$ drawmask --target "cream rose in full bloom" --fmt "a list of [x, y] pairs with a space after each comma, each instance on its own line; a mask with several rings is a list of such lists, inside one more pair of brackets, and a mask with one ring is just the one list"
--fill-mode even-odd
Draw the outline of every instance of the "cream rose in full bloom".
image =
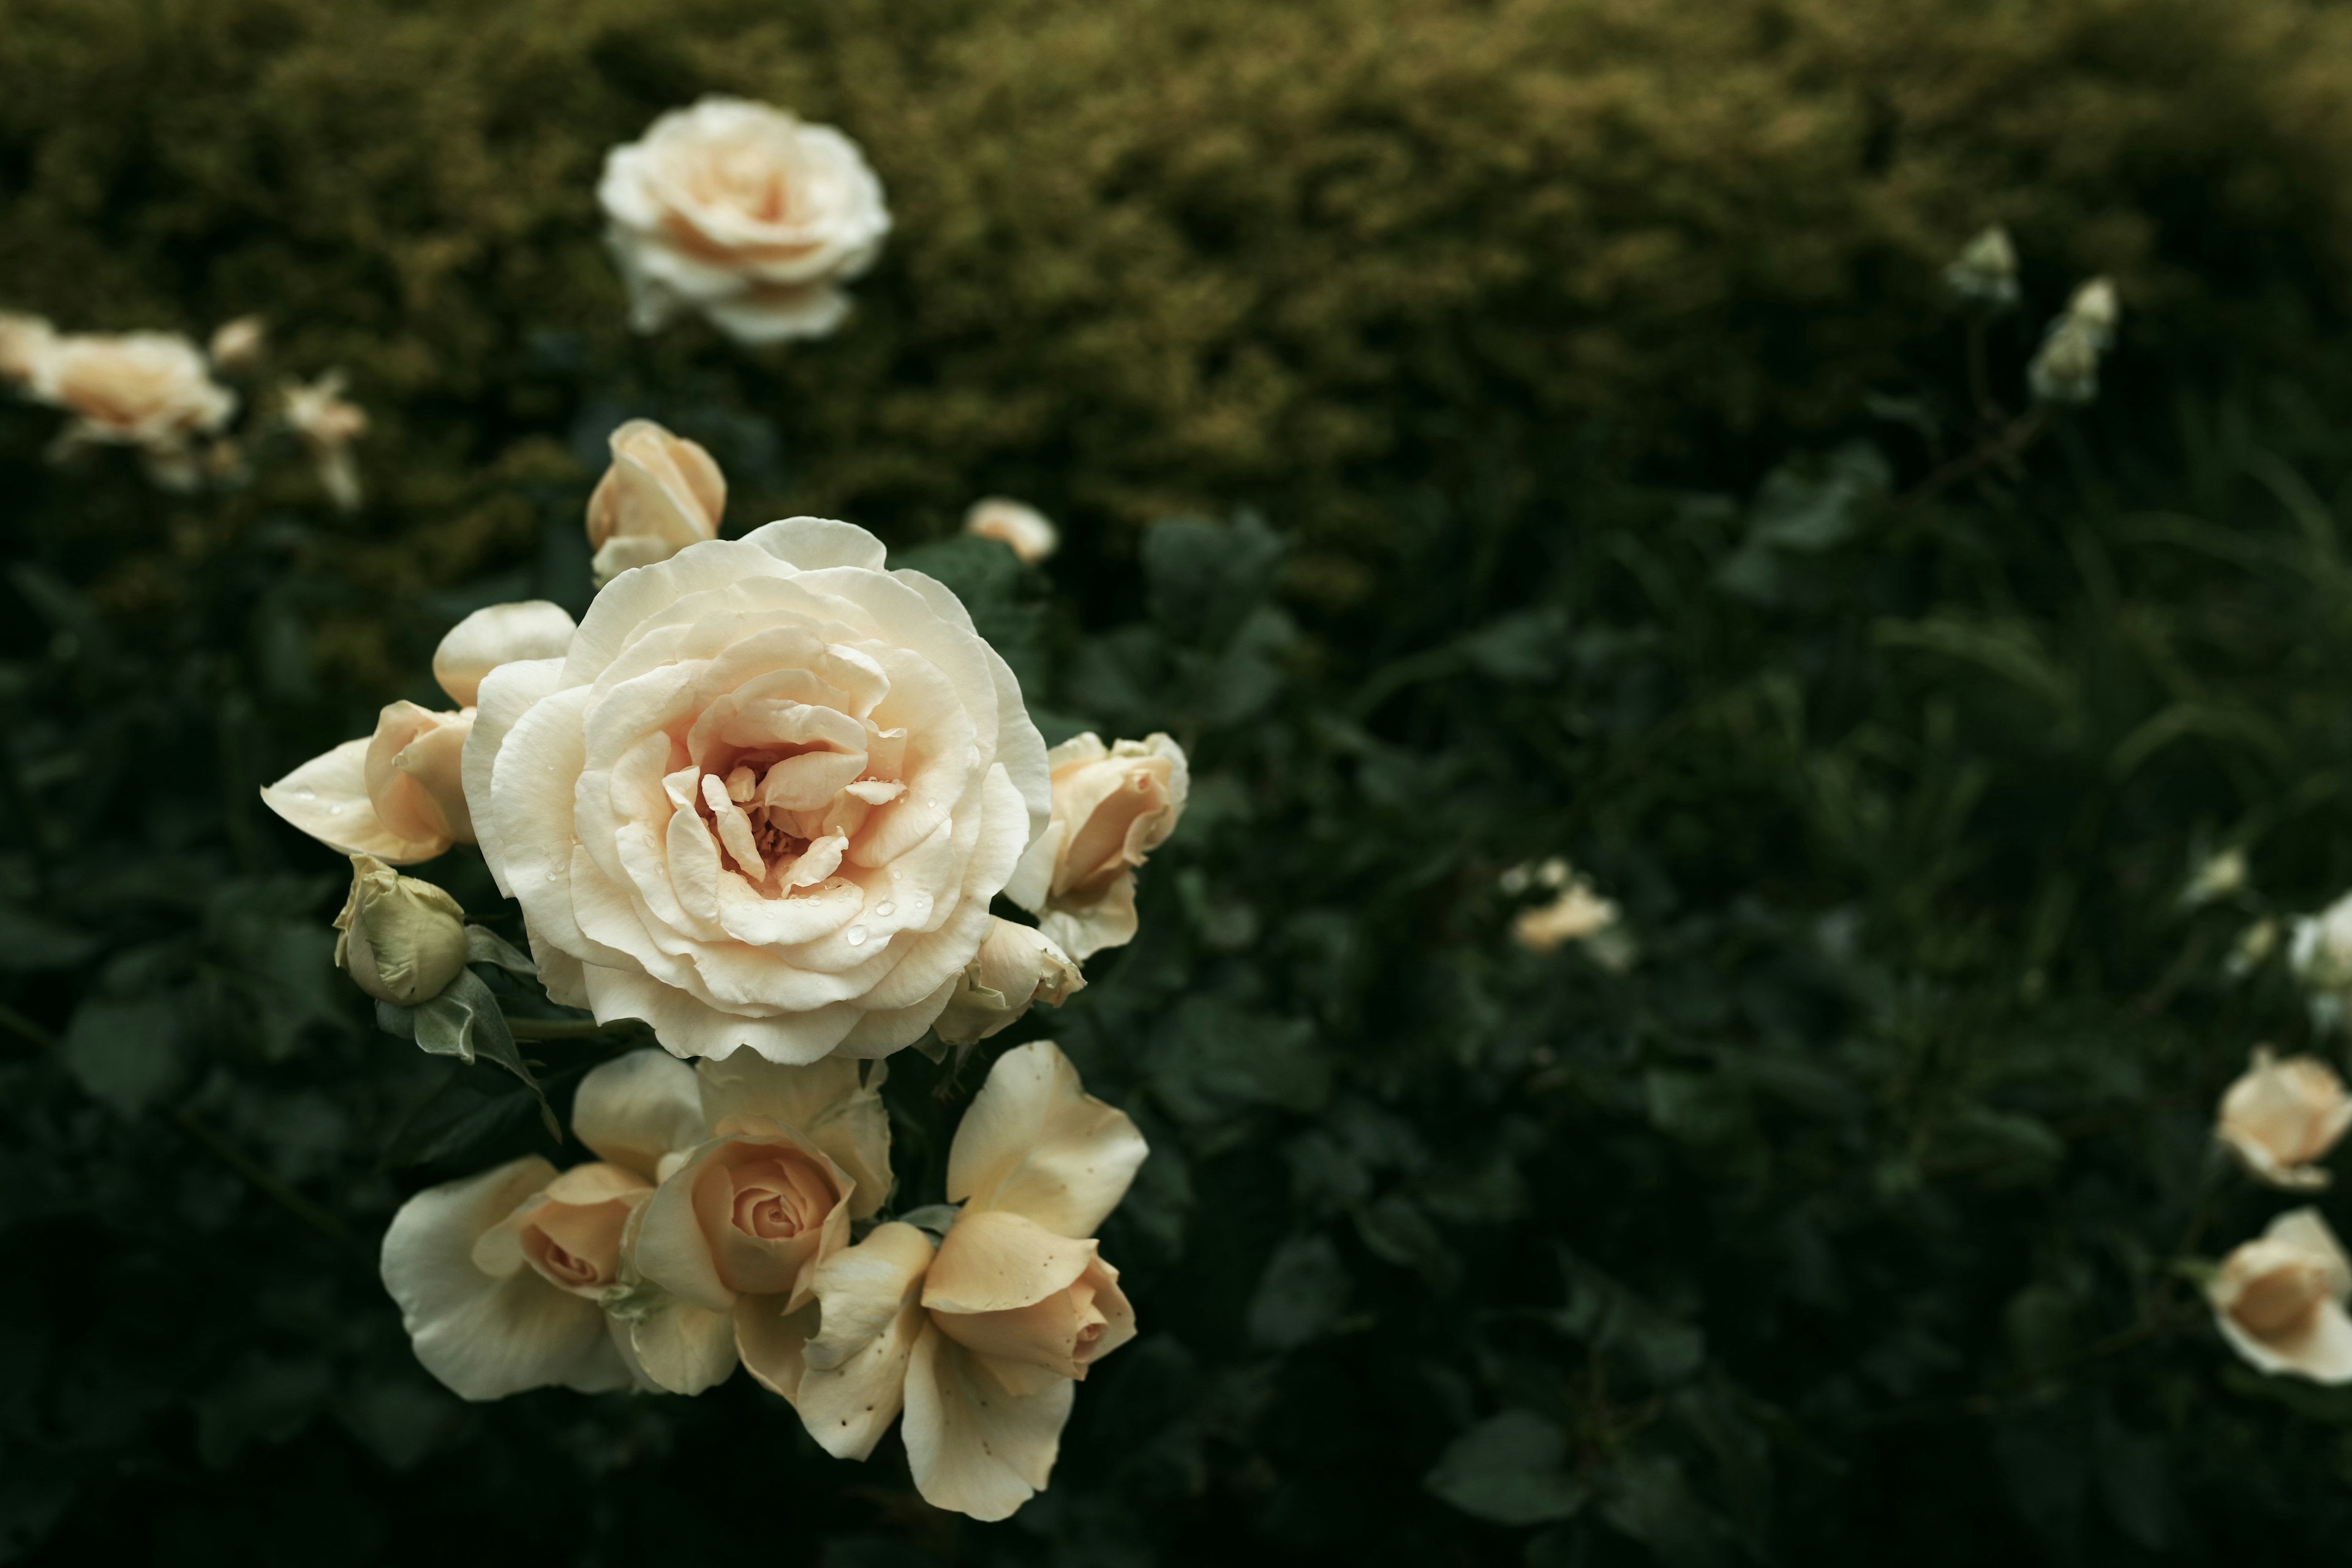
[[478, 837], [499, 886], [519, 900], [550, 996], [608, 1020], [640, 1018], [679, 1057], [724, 1057], [746, 1047], [778, 1063], [884, 1055], [916, 1041], [937, 1019], [989, 931], [989, 904], [1048, 818], [1051, 793], [1045, 750], [1013, 678], [950, 591], [919, 573], [886, 570], [881, 542], [848, 523], [803, 518], [772, 523], [739, 541], [710, 541], [622, 574], [599, 594], [564, 658], [504, 664], [487, 678], [465, 755], [465, 788]]
[[2278, 1059], [2267, 1047], [2256, 1047], [2247, 1071], [2232, 1083], [2221, 1100], [2216, 1134], [2257, 1180], [2286, 1191], [2318, 1191], [2331, 1184], [2331, 1173], [2318, 1164], [2352, 1127], [2352, 1100], [2337, 1073], [2318, 1058], [2306, 1056]]
[[583, 1077], [573, 1101], [572, 1131], [599, 1159], [562, 1172], [535, 1155], [416, 1194], [397, 1213], [382, 1246], [381, 1278], [401, 1310], [416, 1354], [429, 1372], [464, 1399], [486, 1401], [551, 1384], [593, 1392], [628, 1387], [637, 1381], [626, 1321], [608, 1318], [604, 1302], [622, 1287], [625, 1237], [637, 1213], [654, 1194], [662, 1163], [671, 1151], [700, 1142], [705, 1124], [694, 1073], [659, 1053], [641, 1052], [601, 1065]]
[[668, 558], [688, 545], [718, 537], [728, 489], [722, 471], [706, 448], [647, 419], [633, 419], [617, 427], [609, 437], [610, 466], [591, 495], [586, 512], [587, 538], [593, 554], [593, 575], [599, 589], [624, 571]]
[[221, 431], [238, 406], [236, 394], [214, 380], [209, 362], [200, 346], [179, 333], [138, 332], [124, 334], [78, 334], [57, 337], [34, 357], [30, 384], [35, 396], [75, 416], [58, 441], [61, 451], [84, 444], [118, 444], [137, 448], [154, 480], [172, 488], [193, 488], [197, 477], [191, 442]]
[[530, 601], [487, 607], [467, 617], [444, 638], [434, 658], [434, 676], [459, 709], [436, 712], [404, 700], [383, 708], [373, 734], [342, 743], [260, 791], [272, 811], [310, 836], [348, 854], [370, 855], [395, 866], [436, 858], [457, 843], [475, 843], [476, 835], [462, 778], [464, 748], [474, 723], [474, 702], [485, 674], [501, 663], [561, 655], [576, 629], [568, 614], [551, 602]]
[[597, 195], [610, 223], [608, 238], [631, 293], [637, 330], [655, 331], [683, 310], [698, 310], [728, 335], [753, 344], [825, 335], [839, 326], [849, 307], [841, 286], [870, 267], [891, 224], [880, 184], [853, 141], [832, 127], [807, 124], [772, 105], [714, 95], [658, 118], [642, 139], [610, 152]]
[[810, 1436], [836, 1457], [864, 1459], [904, 1407], [904, 1439], [917, 1489], [929, 1502], [985, 1521], [1007, 1518], [1048, 1481], [1076, 1389], [1093, 1363], [1135, 1336], [1134, 1313], [1092, 1236], [1127, 1191], [1149, 1151], [1127, 1115], [1084, 1093], [1075, 1068], [1052, 1042], [1036, 1041], [1002, 1056], [962, 1120], [950, 1147], [947, 1194], [961, 1205], [938, 1246], [916, 1225], [893, 1221], [820, 1265], [813, 1279], [820, 1331], [805, 1344], [794, 1400]]
[[2315, 1208], [2303, 1208], [2277, 1216], [2262, 1237], [2235, 1248], [2205, 1287], [2221, 1334], [2246, 1361], [2265, 1373], [2294, 1374], [2328, 1384], [2352, 1382], [2352, 1321], [2344, 1306], [2352, 1296], [2352, 1266], [2336, 1237]]
[[1064, 742], [1048, 754], [1052, 777], [1051, 825], [1027, 852], [1006, 894], [1040, 918], [1040, 929], [1072, 960], [1082, 962], [1095, 952], [1132, 942], [1138, 929], [1134, 870], [1172, 834], [1188, 798], [1188, 763], [1181, 747], [1163, 732], [1108, 747], [1091, 731]]

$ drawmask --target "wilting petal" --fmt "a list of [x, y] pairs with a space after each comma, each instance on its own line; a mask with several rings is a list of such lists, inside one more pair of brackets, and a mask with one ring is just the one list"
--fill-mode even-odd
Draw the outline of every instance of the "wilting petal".
[[1122, 1198], [1149, 1150], [1139, 1132], [1126, 1114], [1085, 1093], [1075, 1067], [1052, 1041], [1034, 1041], [999, 1058], [957, 1129], [950, 1150], [946, 1193], [951, 1202], [967, 1202], [967, 1210], [1002, 1210], [1025, 1215], [1048, 1230], [1072, 1238], [1090, 1236]]
[[381, 821], [367, 791], [366, 761], [372, 736], [345, 742], [260, 790], [261, 798], [273, 811], [304, 833], [347, 854], [369, 854], [391, 865], [415, 864], [446, 852], [450, 841], [437, 837], [408, 838], [394, 832]]
[[575, 1094], [572, 1121], [574, 1136], [604, 1158], [657, 1181], [663, 1156], [696, 1148], [709, 1138], [694, 1068], [659, 1049], [646, 1047], [602, 1064], [584, 1076]]
[[511, 1272], [488, 1274], [474, 1262], [478, 1241], [556, 1176], [547, 1161], [529, 1156], [467, 1179], [424, 1190], [403, 1205], [385, 1236], [381, 1260], [382, 1278], [401, 1310], [419, 1361], [452, 1391], [469, 1400], [488, 1400], [545, 1385], [609, 1386], [610, 1368], [602, 1312], [595, 1305], [561, 1290], [514, 1258]]
[[460, 708], [476, 706], [483, 681], [491, 670], [509, 662], [562, 658], [577, 628], [570, 614], [550, 601], [535, 600], [487, 606], [467, 616], [445, 636], [436, 652], [431, 666], [436, 680]]
[[1074, 1399], [1075, 1382], [1034, 1368], [998, 1363], [978, 1356], [927, 1323], [913, 1347], [907, 1370], [903, 1435], [917, 1490], [931, 1504], [987, 1521], [1006, 1519], [1047, 1483]]
[[823, 1333], [806, 1346], [797, 1401], [806, 1430], [836, 1458], [865, 1459], [902, 1407], [908, 1359], [928, 1318], [917, 1300], [932, 1249], [929, 1238], [912, 1226], [894, 1222], [878, 1227], [864, 1243], [834, 1255], [819, 1267], [815, 1282]]

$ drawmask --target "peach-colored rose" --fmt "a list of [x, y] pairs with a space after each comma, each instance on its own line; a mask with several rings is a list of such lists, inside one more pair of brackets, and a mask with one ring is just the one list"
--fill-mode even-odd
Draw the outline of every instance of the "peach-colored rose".
[[174, 333], [143, 332], [125, 334], [79, 334], [58, 337], [35, 359], [31, 386], [37, 396], [75, 416], [59, 439], [60, 451], [83, 444], [121, 444], [137, 449], [154, 480], [175, 489], [194, 487], [199, 473], [190, 443], [222, 430], [237, 408], [236, 395], [213, 380], [206, 356], [191, 340]]
[[41, 358], [48, 353], [58, 339], [50, 323], [44, 318], [28, 314], [0, 312], [0, 380], [23, 386], [33, 382]]
[[281, 389], [285, 422], [309, 449], [323, 487], [335, 505], [341, 510], [356, 510], [362, 498], [352, 443], [369, 428], [365, 411], [343, 396], [347, 379], [341, 370], [331, 370], [312, 382], [287, 381]]
[[992, 916], [989, 933], [961, 978], [951, 1000], [934, 1026], [940, 1039], [949, 1045], [971, 1045], [997, 1033], [1025, 1015], [1034, 1002], [1056, 1006], [1086, 984], [1076, 965], [1041, 931]]
[[1050, 557], [1058, 550], [1059, 533], [1054, 524], [1039, 511], [1024, 503], [1003, 498], [989, 498], [977, 502], [968, 511], [963, 525], [965, 532], [1005, 543], [1024, 564], [1036, 566]]
[[833, 1051], [877, 1058], [916, 1041], [940, 1015], [988, 931], [988, 907], [1048, 815], [1046, 756], [1013, 676], [948, 589], [918, 573], [887, 571], [881, 542], [847, 523], [796, 518], [625, 573], [599, 593], [565, 658], [504, 664], [485, 680], [464, 766], [474, 825], [493, 875], [521, 904], [541, 977], [554, 998], [609, 1019], [643, 1018], [677, 1055], [723, 1057], [746, 1047], [775, 1061], [811, 1062]]
[[1134, 1336], [1134, 1314], [1091, 1236], [1125, 1194], [1148, 1150], [1129, 1118], [1084, 1093], [1073, 1067], [1052, 1042], [1035, 1041], [1001, 1057], [959, 1127], [950, 1152], [948, 1196], [963, 1204], [937, 1249], [916, 1226], [895, 1221], [822, 1263], [813, 1280], [821, 1331], [804, 1345], [795, 1402], [809, 1434], [836, 1457], [865, 1458], [903, 1405], [903, 1434], [917, 1488], [929, 1502], [986, 1521], [1006, 1518], [1047, 1483], [1076, 1389], [1094, 1363]]
[[604, 1302], [623, 1287], [624, 1238], [631, 1218], [654, 1193], [658, 1165], [666, 1153], [701, 1137], [702, 1110], [693, 1073], [662, 1053], [646, 1050], [603, 1065], [584, 1076], [575, 1097], [572, 1131], [601, 1159], [561, 1173], [536, 1155], [419, 1193], [402, 1206], [385, 1237], [381, 1263], [383, 1282], [400, 1306], [416, 1353], [428, 1371], [463, 1398], [484, 1401], [552, 1384], [591, 1392], [628, 1386], [635, 1380], [625, 1325], [608, 1322]]
[[2306, 1056], [2278, 1059], [2268, 1047], [2256, 1047], [2248, 1070], [2231, 1085], [2221, 1104], [2216, 1134], [2257, 1180], [2286, 1191], [2317, 1191], [2330, 1185], [2331, 1174], [2318, 1164], [2352, 1126], [2352, 1100], [2337, 1073], [2318, 1058]]
[[586, 526], [595, 584], [599, 588], [624, 571], [669, 558], [687, 546], [717, 537], [724, 510], [727, 481], [715, 460], [700, 444], [676, 436], [654, 421], [634, 418], [615, 429], [609, 438], [612, 463], [593, 492], [587, 507]]
[[715, 95], [658, 118], [641, 141], [611, 150], [597, 195], [611, 223], [608, 237], [632, 296], [635, 323], [640, 331], [655, 331], [682, 310], [698, 310], [727, 334], [750, 343], [822, 336], [837, 328], [849, 306], [839, 286], [870, 267], [890, 226], [880, 185], [854, 142], [831, 127], [806, 124], [773, 106]]
[[807, 1067], [779, 1066], [746, 1053], [727, 1061], [703, 1061], [699, 1073], [666, 1058], [699, 1084], [702, 1136], [660, 1161], [661, 1185], [639, 1215], [627, 1239], [625, 1278], [643, 1287], [615, 1300], [633, 1355], [651, 1383], [677, 1393], [698, 1393], [725, 1377], [740, 1359], [757, 1379], [790, 1397], [797, 1386], [815, 1272], [824, 1260], [848, 1245], [850, 1221], [872, 1215], [890, 1187], [888, 1121], [878, 1093], [883, 1072], [877, 1064], [862, 1081], [859, 1062], [836, 1057]]
[[1052, 822], [1028, 850], [1005, 893], [1040, 919], [1040, 929], [1075, 962], [1132, 940], [1138, 928], [1134, 870], [1172, 834], [1186, 803], [1190, 778], [1184, 752], [1164, 733], [1108, 747], [1091, 731], [1064, 742], [1048, 752], [1053, 792]]
[[436, 676], [460, 709], [436, 712], [404, 700], [383, 708], [373, 734], [345, 742], [261, 790], [262, 799], [277, 814], [307, 834], [348, 854], [369, 854], [391, 865], [412, 864], [441, 855], [456, 844], [476, 842], [463, 774], [464, 747], [475, 723], [472, 701], [487, 671], [510, 660], [552, 657], [568, 646], [574, 627], [568, 615], [551, 603], [534, 601], [478, 610], [446, 637], [433, 661]]
[[2336, 1237], [2315, 1209], [2303, 1208], [2278, 1216], [2262, 1237], [2233, 1249], [2205, 1289], [2221, 1334], [2245, 1360], [2265, 1373], [2292, 1374], [2327, 1384], [2352, 1382], [2352, 1321], [2344, 1307], [2352, 1295], [2352, 1267]]

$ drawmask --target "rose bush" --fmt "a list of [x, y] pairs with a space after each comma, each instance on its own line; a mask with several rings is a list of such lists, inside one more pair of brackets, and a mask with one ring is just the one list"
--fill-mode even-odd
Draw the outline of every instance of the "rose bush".
[[1046, 753], [1013, 677], [951, 593], [920, 573], [887, 571], [881, 542], [849, 523], [803, 518], [772, 523], [737, 542], [710, 541], [621, 575], [598, 595], [565, 657], [504, 663], [487, 678], [464, 756], [465, 792], [485, 858], [500, 888], [518, 900], [550, 996], [608, 1020], [640, 1018], [674, 1054], [723, 1057], [746, 1047], [779, 1063], [887, 1054], [918, 1039], [944, 1008], [988, 931], [989, 904], [1050, 817]]
[[657, 119], [642, 140], [610, 152], [597, 195], [611, 223], [607, 239], [629, 288], [637, 329], [655, 331], [684, 310], [698, 310], [727, 334], [751, 343], [825, 335], [841, 324], [850, 306], [840, 286], [869, 268], [890, 226], [881, 187], [854, 142], [832, 127], [805, 124], [780, 109], [717, 94]]

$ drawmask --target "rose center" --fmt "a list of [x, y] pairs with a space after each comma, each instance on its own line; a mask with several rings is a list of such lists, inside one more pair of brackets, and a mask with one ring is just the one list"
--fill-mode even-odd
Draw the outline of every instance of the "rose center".
[[2274, 1268], [2249, 1281], [2230, 1311], [2253, 1335], [2272, 1338], [2297, 1328], [2326, 1294], [2326, 1286], [2319, 1269], [2306, 1264], [2291, 1264]]

